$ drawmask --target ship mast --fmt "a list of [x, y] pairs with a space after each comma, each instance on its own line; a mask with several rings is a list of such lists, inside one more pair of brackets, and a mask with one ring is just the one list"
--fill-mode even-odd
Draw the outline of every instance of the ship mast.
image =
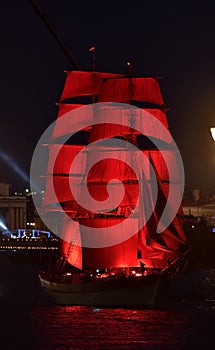
[[89, 51], [90, 52], [92, 53], [92, 71], [95, 71], [96, 67], [96, 47], [94, 46], [90, 48]]
[[127, 76], [130, 77], [131, 77], [132, 69], [132, 65], [130, 61], [129, 60], [126, 64], [127, 68]]
[[[89, 51], [91, 54], [92, 52], [92, 71], [95, 71], [96, 69], [96, 47], [94, 46], [90, 48]], [[95, 103], [96, 101], [96, 97], [94, 94], [92, 97], [92, 103]]]
[[70, 61], [76, 70], [80, 70], [80, 66], [79, 65], [76, 61], [74, 57], [70, 51], [66, 46], [61, 38], [57, 33], [54, 27], [51, 23], [49, 19], [42, 9], [40, 8], [35, 0], [31, 0], [31, 2], [37, 12], [40, 16], [43, 21], [47, 26], [52, 34], [59, 44]]

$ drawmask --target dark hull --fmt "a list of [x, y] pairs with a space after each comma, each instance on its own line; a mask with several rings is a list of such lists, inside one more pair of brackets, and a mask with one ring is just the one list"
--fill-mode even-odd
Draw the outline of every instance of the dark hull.
[[172, 285], [176, 275], [184, 271], [189, 261], [189, 250], [188, 250], [160, 272], [136, 277], [137, 276], [123, 276], [111, 278], [98, 279], [90, 282], [74, 283], [63, 283], [49, 280], [45, 275], [39, 275], [41, 286], [55, 304], [62, 305], [74, 305], [97, 306], [113, 306], [117, 307], [124, 306], [153, 306], [161, 301], [166, 292]]
[[55, 303], [59, 305], [74, 305], [97, 306], [151, 306], [155, 305], [157, 299], [157, 295], [160, 290], [163, 280], [165, 277], [161, 275], [156, 275], [152, 276], [147, 276], [139, 278], [119, 278], [114, 280], [85, 283], [76, 285], [74, 284], [67, 284], [50, 282], [40, 276], [40, 282], [42, 287], [52, 300]]

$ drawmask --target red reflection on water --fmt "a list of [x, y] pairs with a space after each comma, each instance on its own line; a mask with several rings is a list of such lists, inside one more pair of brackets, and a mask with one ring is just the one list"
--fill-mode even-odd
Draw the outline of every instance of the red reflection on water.
[[35, 323], [35, 331], [41, 339], [41, 330], [42, 332], [42, 342], [46, 345], [46, 349], [60, 349], [66, 347], [70, 349], [161, 349], [176, 349], [182, 340], [186, 322], [185, 318], [182, 314], [164, 310], [144, 310], [122, 309], [111, 309], [93, 308], [74, 306], [68, 306], [64, 307], [52, 307], [46, 308], [46, 314], [44, 318], [44, 309], [36, 309], [33, 316], [38, 320]]

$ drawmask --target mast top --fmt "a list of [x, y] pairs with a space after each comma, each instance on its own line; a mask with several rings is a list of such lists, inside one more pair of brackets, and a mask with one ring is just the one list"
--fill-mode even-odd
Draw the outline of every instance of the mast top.
[[130, 61], [129, 60], [126, 64], [127, 68], [127, 73], [128, 77], [131, 77], [132, 67], [132, 65]]
[[96, 69], [96, 48], [97, 47], [93, 46], [89, 49], [89, 52], [93, 53], [92, 54], [92, 71], [95, 71]]

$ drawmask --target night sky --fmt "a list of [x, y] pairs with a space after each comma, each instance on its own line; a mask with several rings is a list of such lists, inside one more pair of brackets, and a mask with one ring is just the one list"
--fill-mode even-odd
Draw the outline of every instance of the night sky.
[[[215, 144], [210, 137], [209, 126], [215, 124], [215, 12], [212, 1], [205, 1], [198, 4], [194, 1], [189, 4], [184, 1], [177, 2], [153, 1], [131, 1], [129, 6], [123, 1], [110, 2], [55, 0], [38, 0], [38, 3], [47, 15], [83, 70], [91, 69], [91, 56], [88, 50], [91, 46], [96, 45], [97, 70], [125, 73], [128, 59], [133, 63], [133, 75], [161, 76], [161, 87], [163, 96], [169, 110], [168, 119], [173, 136], [181, 151], [185, 169], [186, 191], [199, 187], [204, 192], [215, 192]], [[55, 104], [59, 99], [65, 79], [64, 71], [74, 68], [33, 7], [30, 0], [9, 0], [1, 3], [0, 20], [1, 55], [0, 60], [1, 77], [0, 92], [1, 99], [0, 140], [0, 179], [12, 184], [12, 189], [22, 189], [28, 184], [9, 164], [11, 160], [28, 174], [32, 155], [37, 142], [43, 132], [56, 118], [57, 108]]]

